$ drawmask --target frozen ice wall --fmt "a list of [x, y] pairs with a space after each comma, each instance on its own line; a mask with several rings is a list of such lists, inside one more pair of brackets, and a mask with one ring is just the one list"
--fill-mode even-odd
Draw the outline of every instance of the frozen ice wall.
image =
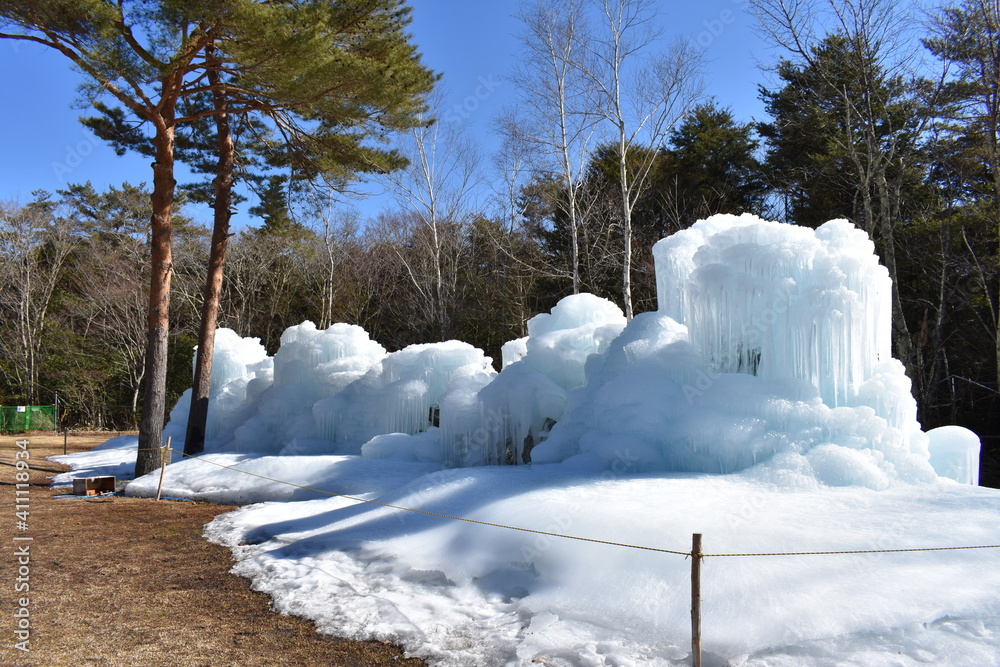
[[531, 448], [546, 436], [550, 427], [561, 418], [565, 408], [567, 391], [581, 385], [586, 381], [584, 368], [588, 358], [605, 350], [624, 328], [626, 321], [620, 309], [609, 301], [590, 294], [578, 294], [563, 298], [550, 312], [537, 315], [527, 322], [528, 336], [503, 346], [504, 368], [489, 384], [471, 382], [460, 385], [442, 400], [441, 439], [446, 463], [453, 465], [519, 464], [531, 461]]
[[[309, 437], [313, 431], [310, 407], [318, 400], [340, 390], [363, 375], [386, 354], [384, 348], [370, 339], [361, 327], [345, 324], [336, 324], [325, 330], [319, 330], [309, 321], [285, 330], [281, 338], [281, 347], [273, 358], [267, 356], [258, 339], [241, 338], [234, 332], [224, 329], [217, 330], [205, 449], [273, 452], [298, 437]], [[165, 433], [183, 440], [189, 402], [190, 389], [173, 409]]]
[[[886, 268], [880, 264], [868, 236], [845, 220], [834, 220], [814, 229], [765, 221], [750, 215], [739, 216], [714, 216], [657, 243], [654, 249], [660, 310], [688, 327], [690, 339], [716, 372], [744, 372], [766, 379], [797, 378], [811, 382], [829, 407], [870, 402], [871, 397], [864, 395], [863, 384], [877, 375], [889, 371], [882, 364], [891, 363], [891, 283]], [[914, 415], [907, 407], [881, 406], [890, 413], [896, 427]], [[893, 396], [912, 404], [907, 387], [906, 396]]]
[[[585, 386], [570, 394], [566, 414], [532, 456], [536, 462], [575, 459], [620, 470], [669, 470], [732, 473], [767, 462], [757, 473], [781, 479], [797, 478], [883, 489], [894, 480], [923, 481], [934, 479], [927, 439], [916, 420], [916, 406], [902, 364], [890, 357], [891, 284], [867, 236], [845, 220], [832, 221], [814, 230], [743, 216], [715, 216], [658, 243], [654, 248], [660, 311], [637, 316], [607, 351], [588, 362]], [[962, 457], [948, 456], [950, 467]]]
[[295, 442], [310, 442], [316, 437], [311, 408], [316, 402], [339, 392], [377, 366], [387, 353], [381, 345], [370, 339], [364, 328], [339, 322], [324, 330], [318, 330], [314, 323], [307, 321], [283, 331], [278, 350], [273, 359], [273, 384], [262, 393], [251, 410], [251, 416], [235, 430], [227, 448], [242, 451], [277, 452]]
[[[218, 437], [234, 427], [248, 401], [248, 390], [252, 390], [251, 383], [259, 373], [265, 375], [270, 372], [271, 362], [259, 338], [241, 338], [233, 329], [219, 328], [216, 332], [209, 394], [210, 404], [206, 425], [206, 438], [210, 440]], [[163, 434], [171, 437], [174, 444], [178, 445], [184, 440], [192, 390], [188, 389], [171, 412], [171, 420]], [[193, 366], [197, 363], [197, 347]]]
[[[422, 433], [435, 426], [440, 414], [442, 397], [453, 382], [476, 378], [486, 383], [495, 375], [491, 360], [479, 349], [457, 340], [439, 343], [412, 345], [385, 357], [364, 376], [338, 393], [316, 403], [312, 409], [319, 439], [335, 444], [336, 452], [358, 454], [365, 443], [375, 436], [394, 433], [411, 434]], [[304, 453], [301, 448], [294, 448], [285, 453]]]

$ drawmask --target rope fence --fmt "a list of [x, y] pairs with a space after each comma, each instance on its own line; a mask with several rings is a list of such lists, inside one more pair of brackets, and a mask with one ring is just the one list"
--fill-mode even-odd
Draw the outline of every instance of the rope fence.
[[707, 553], [702, 552], [702, 533], [692, 534], [692, 548], [688, 551], [675, 550], [561, 533], [479, 520], [440, 513], [362, 498], [287, 481], [209, 460], [201, 456], [190, 455], [170, 447], [169, 437], [167, 444], [161, 448], [139, 449], [124, 449], [120, 451], [159, 451], [163, 457], [157, 494], [159, 500], [162, 488], [164, 471], [170, 458], [167, 454], [177, 453], [184, 457], [271, 482], [313, 492], [324, 495], [427, 516], [557, 538], [681, 556], [691, 559], [692, 667], [701, 667], [701, 613], [700, 609], [701, 591], [701, 564], [706, 558], [765, 557], [878, 554], [982, 550], [1000, 548], [1000, 544], [944, 547], [927, 547], [907, 548], [785, 552]]

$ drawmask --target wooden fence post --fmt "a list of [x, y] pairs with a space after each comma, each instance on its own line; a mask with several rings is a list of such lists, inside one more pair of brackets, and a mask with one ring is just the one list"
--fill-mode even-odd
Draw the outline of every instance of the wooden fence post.
[[691, 556], [692, 560], [691, 571], [691, 610], [692, 632], [692, 667], [702, 667], [701, 622], [701, 563], [703, 558], [702, 549], [702, 534], [696, 533], [693, 535]]
[[161, 499], [161, 494], [167, 458], [170, 451], [171, 437], [168, 436], [166, 444], [161, 449], [161, 460], [159, 480], [156, 499], [157, 501]]

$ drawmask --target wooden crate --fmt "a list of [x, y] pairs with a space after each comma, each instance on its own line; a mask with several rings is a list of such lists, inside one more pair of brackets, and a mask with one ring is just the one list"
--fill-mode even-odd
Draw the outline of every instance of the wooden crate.
[[99, 476], [101, 477], [79, 478], [73, 480], [73, 495], [99, 495], [103, 493], [113, 493], [116, 489], [116, 478], [113, 476]]

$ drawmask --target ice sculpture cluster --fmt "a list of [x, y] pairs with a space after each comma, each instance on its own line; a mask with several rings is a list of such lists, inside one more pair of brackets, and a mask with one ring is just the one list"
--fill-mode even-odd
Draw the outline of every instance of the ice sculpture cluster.
[[534, 444], [542, 440], [564, 412], [569, 391], [585, 383], [585, 363], [593, 355], [602, 353], [626, 326], [626, 318], [616, 305], [590, 294], [580, 294], [562, 299], [549, 313], [539, 314], [527, 322], [528, 336], [504, 347], [504, 369], [497, 377], [478, 387], [463, 385], [447, 396], [441, 411], [441, 438], [446, 464], [453, 466], [498, 464], [520, 464], [529, 462]]
[[[528, 336], [503, 345], [500, 373], [482, 351], [457, 341], [410, 346], [390, 355], [358, 326], [338, 324], [322, 332], [308, 322], [286, 330], [275, 358], [266, 357], [258, 341], [219, 330], [206, 445], [208, 450], [292, 454], [332, 453], [435, 462], [448, 466], [565, 462], [614, 472], [663, 470], [730, 473], [744, 470], [775, 482], [809, 478], [827, 484], [884, 488], [897, 481], [923, 482], [941, 475], [976, 484], [979, 440], [964, 428], [922, 433], [904, 368], [890, 353], [891, 283], [866, 234], [844, 220], [831, 221], [814, 230], [743, 216], [719, 215], [661, 241], [654, 247], [659, 309], [627, 321], [615, 304], [588, 294], [572, 295], [527, 323]], [[167, 432], [183, 439], [187, 394], [173, 410]]]
[[[241, 337], [234, 331], [223, 328], [216, 331], [212, 373], [210, 380], [210, 406], [206, 426], [206, 439], [219, 438], [230, 432], [237, 424], [240, 415], [245, 408], [255, 389], [260, 390], [261, 381], [251, 385], [251, 381], [259, 374], [269, 374], [272, 363], [259, 339]], [[169, 427], [164, 435], [171, 435], [175, 441], [183, 440], [184, 430], [177, 434], [175, 422], [186, 424], [191, 394], [190, 389], [182, 397], [171, 413], [171, 423], [175, 427]]]
[[[362, 445], [377, 435], [393, 433], [414, 434], [426, 431], [437, 418], [435, 410], [446, 388], [464, 376], [494, 377], [491, 360], [479, 349], [458, 341], [410, 346], [390, 354], [359, 326], [339, 323], [321, 331], [310, 321], [285, 330], [277, 354], [237, 369], [217, 386], [214, 364], [209, 414], [211, 424], [216, 412], [225, 415], [224, 428], [211, 428], [206, 436], [206, 450], [281, 454], [360, 453]], [[242, 350], [264, 351], [258, 339], [242, 339], [229, 329], [219, 329], [216, 339], [216, 358], [237, 354]], [[174, 408], [164, 434], [173, 436], [175, 442], [183, 439], [190, 401], [190, 389]]]

